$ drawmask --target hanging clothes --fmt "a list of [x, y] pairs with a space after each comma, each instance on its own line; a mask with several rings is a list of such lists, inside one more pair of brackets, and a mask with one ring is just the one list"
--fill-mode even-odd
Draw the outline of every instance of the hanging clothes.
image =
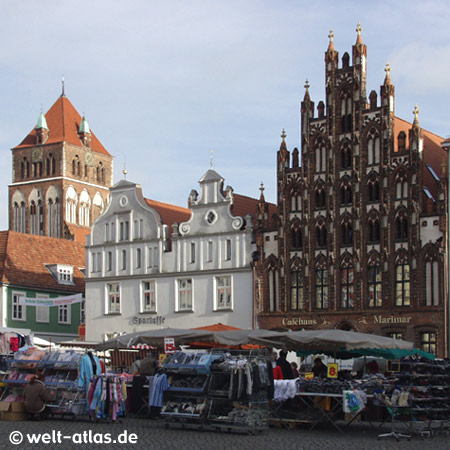
[[163, 373], [164, 374], [158, 374], [154, 376], [150, 398], [150, 406], [153, 406], [161, 408], [163, 400], [163, 393], [170, 388], [167, 376]]

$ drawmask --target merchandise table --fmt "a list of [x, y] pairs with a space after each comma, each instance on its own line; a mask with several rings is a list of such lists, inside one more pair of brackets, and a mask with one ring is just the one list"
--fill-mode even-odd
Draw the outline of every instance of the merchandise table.
[[[301, 392], [299, 392], [295, 395], [308, 407], [312, 405], [319, 410], [321, 416], [317, 419], [312, 421], [311, 425], [310, 430], [312, 430], [324, 419], [333, 425], [339, 432], [343, 434], [345, 432], [342, 429], [333, 419], [334, 414], [339, 411], [339, 407], [342, 411], [343, 405], [343, 394], [329, 393]], [[327, 397], [334, 399], [333, 404], [328, 412], [320, 401]]]

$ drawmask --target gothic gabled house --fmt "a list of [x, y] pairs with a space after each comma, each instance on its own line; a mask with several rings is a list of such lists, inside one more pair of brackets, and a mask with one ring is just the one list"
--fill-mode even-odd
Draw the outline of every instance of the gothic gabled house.
[[316, 115], [307, 85], [301, 108], [301, 150], [288, 151], [283, 132], [281, 145], [277, 155], [278, 222], [271, 220], [271, 227], [261, 214], [258, 222], [260, 227], [257, 296], [259, 310], [258, 323], [260, 328], [335, 328], [380, 334], [414, 341], [416, 346], [441, 356], [447, 355], [447, 329], [445, 315], [442, 225], [444, 208], [441, 178], [443, 160], [447, 157], [441, 146], [442, 138], [420, 127], [418, 107], [414, 108], [412, 124], [395, 116], [395, 90], [390, 77], [390, 66], [386, 66], [386, 75], [378, 97], [375, 90], [366, 95], [367, 50], [358, 25], [356, 42], [352, 49], [352, 56], [345, 52], [340, 63], [331, 32], [330, 43], [325, 55], [325, 101], [318, 102]]

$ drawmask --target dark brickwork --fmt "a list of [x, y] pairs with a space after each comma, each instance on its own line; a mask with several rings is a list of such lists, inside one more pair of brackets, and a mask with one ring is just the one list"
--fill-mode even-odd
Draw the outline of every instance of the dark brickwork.
[[[442, 222], [444, 211], [441, 199], [442, 181], [431, 178], [426, 162], [426, 152], [439, 152], [438, 137], [420, 127], [417, 108], [411, 124], [394, 116], [395, 89], [391, 82], [388, 65], [379, 100], [374, 90], [366, 97], [366, 73], [367, 49], [358, 32], [358, 39], [352, 50], [352, 65], [346, 52], [340, 65], [331, 35], [330, 45], [325, 55], [326, 77], [326, 100], [317, 104], [318, 115], [314, 116], [314, 104], [309, 97], [308, 84], [301, 106], [301, 150], [288, 151], [283, 131], [281, 147], [277, 153], [277, 192], [278, 220], [270, 220], [261, 214], [257, 221], [258, 247], [261, 256], [257, 264], [258, 327], [273, 329], [286, 328], [296, 329], [338, 328], [385, 335], [396, 334], [442, 356], [447, 355], [445, 316]], [[440, 173], [435, 163], [434, 172]]]

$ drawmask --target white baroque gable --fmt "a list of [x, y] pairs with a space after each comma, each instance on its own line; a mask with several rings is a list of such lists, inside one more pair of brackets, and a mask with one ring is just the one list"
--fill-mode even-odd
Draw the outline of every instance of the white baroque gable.
[[233, 203], [233, 189], [229, 186], [223, 191], [223, 179], [215, 170], [209, 169], [199, 181], [200, 187], [200, 195], [196, 191], [192, 191], [189, 197], [191, 212], [191, 216], [189, 220], [180, 224], [179, 228], [179, 232], [182, 236], [202, 234], [212, 234], [233, 232], [241, 229], [244, 223], [244, 218], [231, 215], [230, 209]]

